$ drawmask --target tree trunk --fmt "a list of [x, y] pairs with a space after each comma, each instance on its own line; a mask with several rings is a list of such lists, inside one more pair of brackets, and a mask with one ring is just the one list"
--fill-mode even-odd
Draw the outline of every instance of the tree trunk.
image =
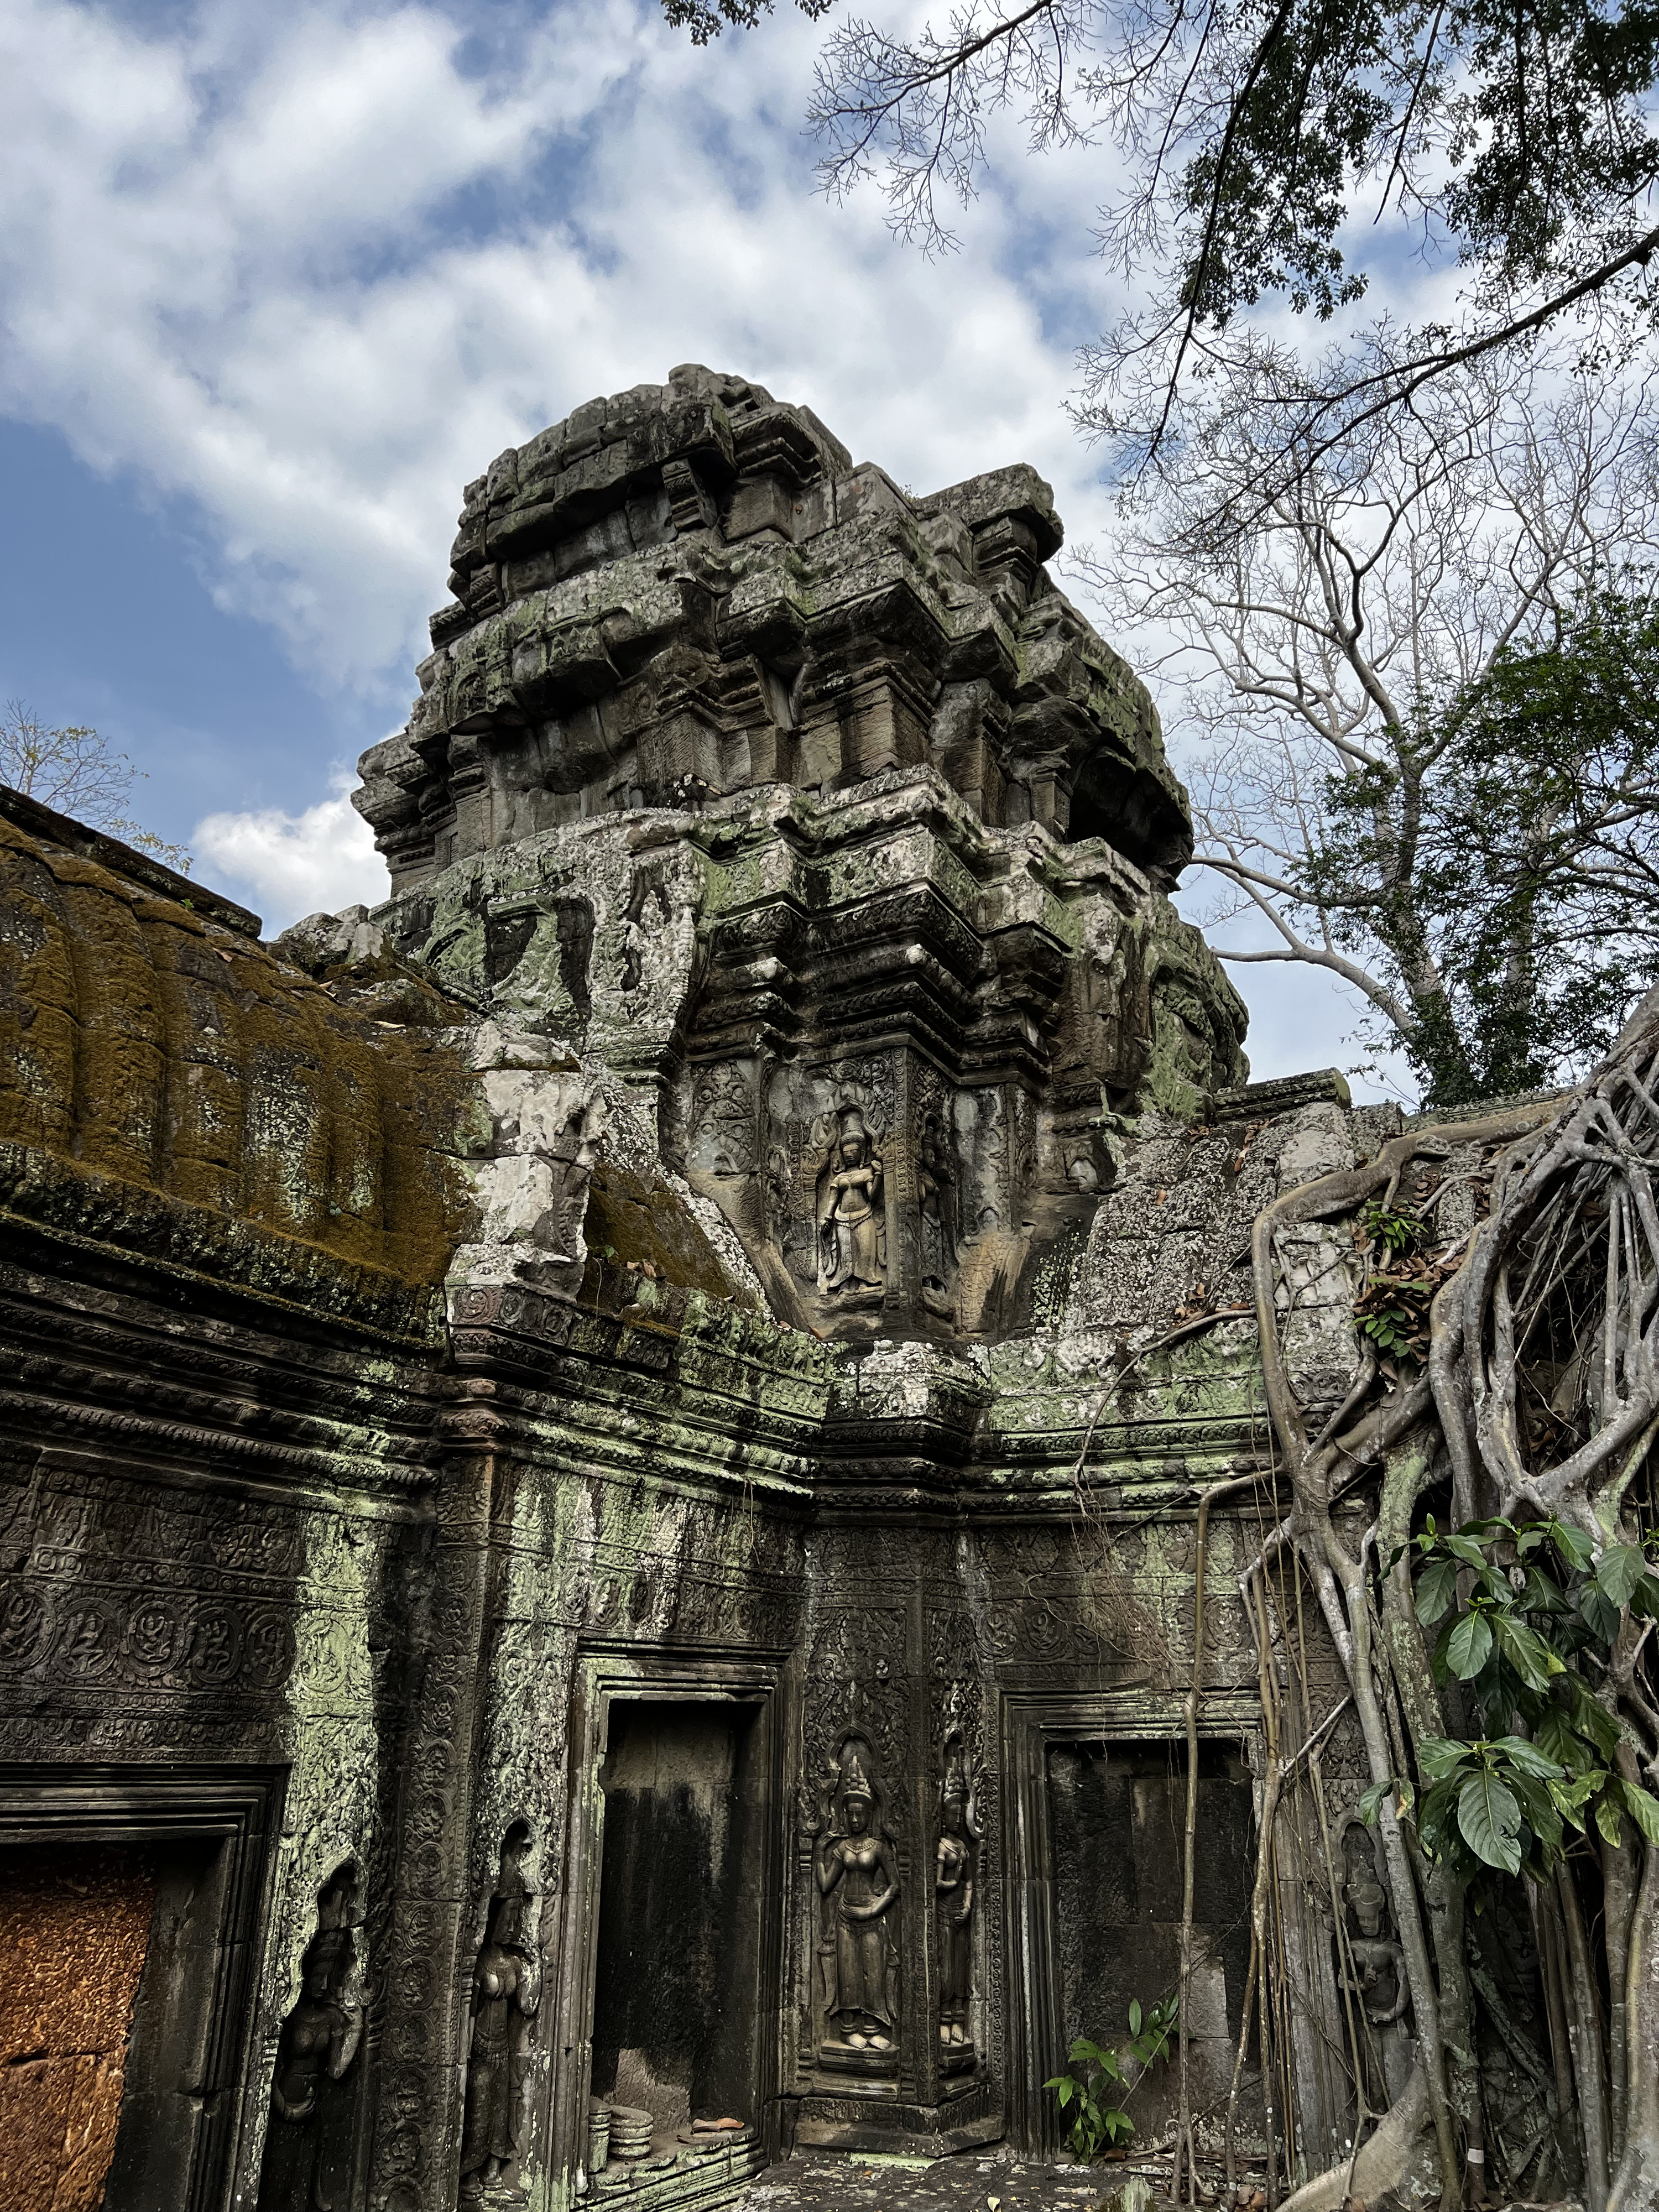
[[1651, 2212], [1659, 2203], [1659, 1847], [1645, 1847], [1641, 1882], [1631, 1923], [1626, 1986], [1626, 2013], [1629, 2053], [1630, 2095], [1623, 2154], [1607, 2204], [1607, 2212]]

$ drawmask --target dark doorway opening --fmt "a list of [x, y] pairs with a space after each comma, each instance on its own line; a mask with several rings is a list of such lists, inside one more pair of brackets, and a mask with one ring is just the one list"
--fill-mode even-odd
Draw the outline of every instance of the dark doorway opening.
[[613, 1698], [610, 1705], [607, 1754], [600, 1777], [605, 1803], [596, 1972], [592, 2087], [596, 2096], [652, 2112], [659, 2134], [670, 2141], [694, 2118], [756, 2120], [762, 1941], [764, 1790], [757, 1703]]
[[[1146, 2009], [1178, 1989], [1187, 1781], [1184, 1743], [1051, 1741], [1046, 1751], [1046, 1784], [1053, 1869], [1055, 1966], [1064, 2053], [1079, 2035], [1112, 2049], [1127, 2043], [1132, 2002]], [[1252, 1793], [1249, 1771], [1237, 1746], [1211, 1741], [1200, 1746], [1194, 1886], [1194, 1945], [1188, 2014], [1189, 2077], [1194, 2116], [1224, 2117], [1249, 1972], [1250, 1886], [1254, 1863]], [[1141, 2141], [1154, 2142], [1176, 2115], [1177, 2074], [1173, 2059], [1152, 2069], [1125, 2105]], [[1253, 2069], [1245, 2112], [1254, 2125], [1256, 2103]]]

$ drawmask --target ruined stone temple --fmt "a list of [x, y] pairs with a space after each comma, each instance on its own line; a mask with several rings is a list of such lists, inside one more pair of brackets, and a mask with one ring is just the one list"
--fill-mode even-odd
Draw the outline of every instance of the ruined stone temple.
[[[1190, 853], [1188, 812], [1146, 690], [1054, 580], [1061, 529], [1045, 483], [1017, 465], [918, 497], [756, 385], [696, 368], [580, 409], [471, 483], [408, 727], [365, 756], [357, 799], [392, 872], [388, 902], [287, 930], [14, 793], [0, 797], [0, 1285], [5, 1416], [0, 1462], [0, 2200], [9, 2212], [451, 2212], [459, 2205], [720, 2206], [789, 2146], [1053, 2153], [1061, 2138], [1045, 2081], [1078, 2033], [1109, 2039], [1176, 1983], [1188, 1696], [1200, 1681], [1195, 1954], [1187, 2014], [1199, 2104], [1219, 2111], [1243, 2021], [1267, 1692], [1237, 1580], [1275, 1514], [1246, 1253], [1251, 1220], [1279, 1188], [1376, 1150], [1393, 1109], [1351, 1110], [1339, 1077], [1249, 1085], [1240, 1001], [1169, 896]], [[1283, 1815], [1267, 1909], [1277, 1990], [1271, 2039], [1246, 2037], [1245, 2124], [1274, 2104], [1307, 2171], [1353, 2134], [1353, 2088], [1340, 2063], [1336, 1915], [1386, 1954], [1354, 1747], [1340, 1717], [1320, 1735], [1344, 1890]], [[1306, 1393], [1346, 1389], [1351, 1285], [1314, 1230], [1290, 1340]], [[1208, 1519], [1202, 1650], [1194, 1653], [1200, 1492], [1244, 1476]], [[1340, 1702], [1337, 1668], [1305, 1622], [1315, 1727]], [[1392, 2050], [1387, 1959], [1367, 1984], [1382, 2067]], [[1150, 2076], [1139, 2125], [1156, 2141], [1170, 2093]]]

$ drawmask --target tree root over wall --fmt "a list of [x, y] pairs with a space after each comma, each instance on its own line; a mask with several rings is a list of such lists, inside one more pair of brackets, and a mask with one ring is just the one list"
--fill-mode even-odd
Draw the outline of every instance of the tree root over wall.
[[[1442, 2210], [1484, 2202], [1486, 2124], [1479, 2026], [1503, 2042], [1539, 2103], [1534, 2182], [1577, 2163], [1589, 2212], [1637, 2212], [1659, 2204], [1659, 1839], [1650, 1791], [1659, 1766], [1659, 1698], [1650, 1635], [1659, 1585], [1643, 1555], [1659, 1400], [1659, 993], [1643, 1003], [1594, 1080], [1563, 1098], [1400, 1136], [1371, 1163], [1285, 1192], [1261, 1214], [1253, 1234], [1255, 1302], [1272, 1429], [1292, 1503], [1243, 1583], [1261, 1650], [1265, 1706], [1275, 1704], [1269, 1570], [1311, 1598], [1336, 1650], [1358, 1722], [1415, 2034], [1418, 2071], [1365, 2147], [1288, 2200], [1297, 2212], [1371, 2197], [1425, 2134], [1438, 2168]], [[1285, 1340], [1289, 1278], [1279, 1240], [1312, 1224], [1406, 1218], [1419, 1230], [1454, 1148], [1485, 1209], [1465, 1240], [1441, 1252], [1422, 1358], [1379, 1361], [1370, 1346], [1346, 1401], [1317, 1429], [1297, 1389]], [[1532, 1887], [1555, 2080], [1507, 2020], [1472, 1932], [1489, 1883], [1521, 1870]], [[1270, 2012], [1264, 1904], [1275, 1822], [1265, 1808], [1253, 1939], [1264, 2028]], [[1435, 1784], [1461, 1757], [1455, 1776], [1488, 1774], [1498, 1787], [1436, 1812]], [[1189, 1790], [1182, 1980], [1190, 1972], [1194, 1795]], [[1190, 2122], [1183, 2093], [1176, 2191], [1195, 2200]], [[1455, 1605], [1453, 1639], [1432, 1660], [1423, 1627]], [[1357, 1545], [1352, 1514], [1333, 1511], [1341, 1498], [1364, 1497], [1372, 1513]], [[1187, 1719], [1192, 1770], [1201, 1683], [1196, 1658]], [[1565, 1567], [1547, 1589], [1533, 1571], [1548, 1545]], [[1348, 2001], [1354, 2079], [1365, 2079]], [[1293, 1648], [1280, 1583], [1283, 1654]], [[1270, 1796], [1283, 1773], [1275, 1733]]]

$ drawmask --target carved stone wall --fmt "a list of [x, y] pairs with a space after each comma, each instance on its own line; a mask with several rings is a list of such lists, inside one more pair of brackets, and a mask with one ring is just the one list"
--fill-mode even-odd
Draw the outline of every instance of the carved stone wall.
[[[183, 2204], [402, 2212], [613, 2194], [642, 2212], [723, 2203], [789, 2141], [887, 2148], [1054, 2143], [1042, 2092], [1063, 2007], [1040, 1910], [1045, 1744], [1174, 1741], [1197, 1662], [1211, 1755], [1260, 1773], [1260, 1659], [1237, 1585], [1276, 1507], [1241, 1251], [1265, 1200], [1387, 1133], [1326, 1077], [1292, 1091], [1241, 1089], [1243, 1009], [1165, 895], [1186, 823], [1146, 695], [1044, 576], [1059, 528], [1039, 480], [1009, 469], [918, 501], [849, 459], [810, 414], [699, 370], [578, 414], [470, 488], [447, 610], [410, 731], [369, 757], [363, 802], [398, 875], [386, 907], [310, 919], [264, 947], [252, 917], [24, 800], [0, 798], [10, 1087], [0, 1093], [0, 1842], [58, 1791], [70, 1839], [173, 1789], [156, 1828], [203, 1854], [201, 2130], [180, 2141]], [[591, 2098], [611, 1719], [631, 1701], [742, 1705], [746, 1817], [697, 1863], [754, 1899], [754, 2018], [720, 2087], [739, 2107], [595, 2172]], [[1349, 2093], [1330, 2058], [1334, 1945], [1295, 1815], [1281, 1814], [1280, 1887], [1310, 2142], [1340, 2141]], [[1340, 1399], [1354, 1359], [1340, 1253], [1324, 1238], [1299, 1256], [1291, 1360], [1310, 1401]], [[1359, 1791], [1332, 1658], [1308, 1620], [1305, 1674], [1339, 1826]], [[1193, 1651], [1197, 1489], [1232, 1474], [1259, 1480], [1211, 1520], [1204, 1650]], [[710, 1944], [726, 1923], [703, 1899], [685, 1923]], [[1282, 1613], [1266, 1662], [1286, 1674]]]

